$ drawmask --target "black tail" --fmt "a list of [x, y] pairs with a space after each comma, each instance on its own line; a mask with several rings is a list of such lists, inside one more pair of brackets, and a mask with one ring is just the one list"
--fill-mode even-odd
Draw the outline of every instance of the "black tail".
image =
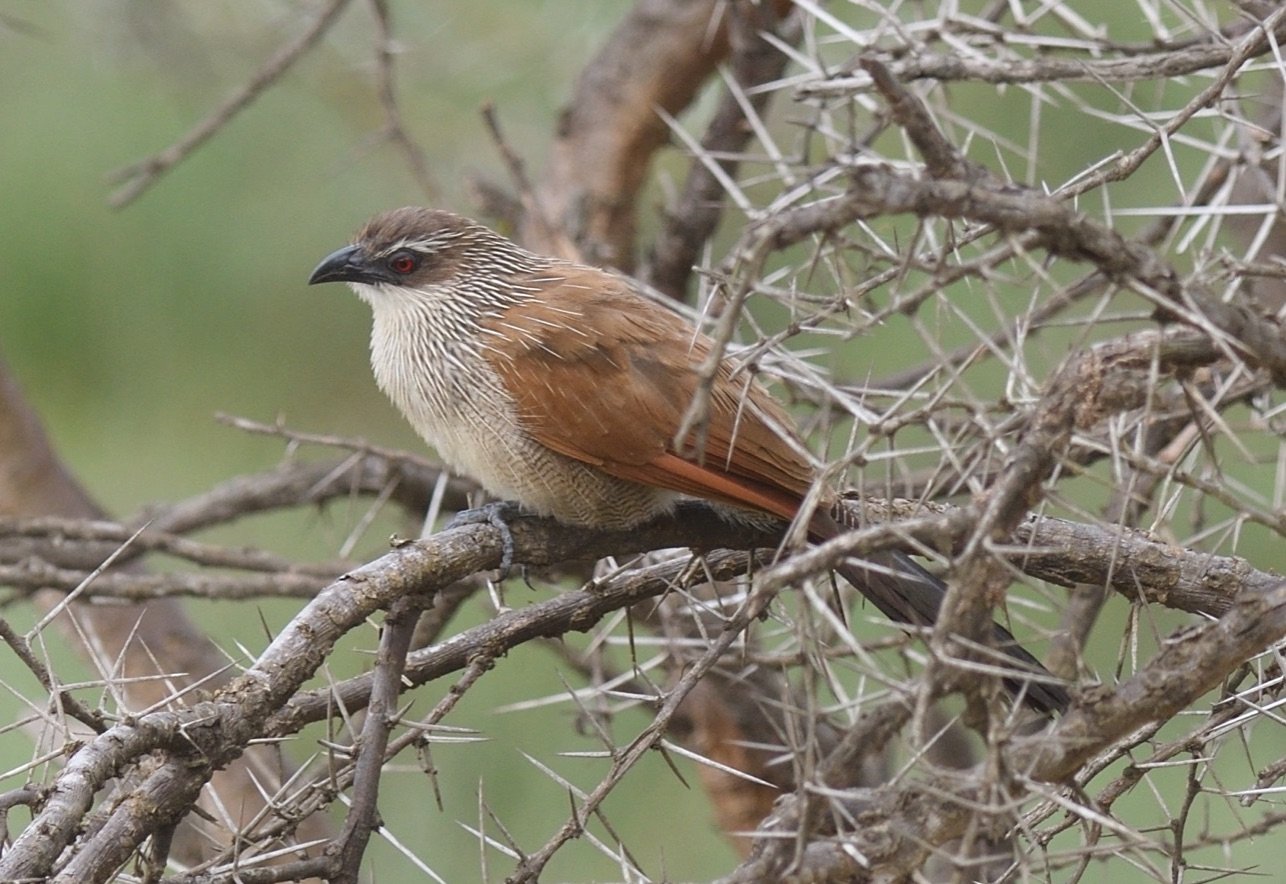
[[[903, 553], [888, 551], [869, 556], [866, 568], [861, 561], [847, 562], [837, 570], [882, 612], [891, 619], [916, 626], [930, 627], [936, 622], [946, 590], [944, 583]], [[1036, 658], [1022, 647], [1010, 632], [998, 623], [994, 623], [992, 640], [995, 646], [1017, 663], [1012, 676], [1005, 678], [1006, 687], [1029, 706], [1042, 713], [1064, 712], [1070, 703], [1070, 697], [1064, 688], [1052, 682], [1053, 677]], [[1034, 677], [1026, 679], [1024, 672]]]

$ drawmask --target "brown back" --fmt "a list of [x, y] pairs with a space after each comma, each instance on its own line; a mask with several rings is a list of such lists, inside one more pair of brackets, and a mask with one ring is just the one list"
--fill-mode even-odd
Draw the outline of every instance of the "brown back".
[[557, 282], [542, 281], [540, 301], [525, 301], [485, 321], [487, 358], [515, 400], [523, 429], [544, 446], [622, 479], [774, 513], [790, 520], [815, 477], [787, 412], [748, 372], [733, 378], [733, 365], [725, 360], [718, 370], [711, 391], [703, 451], [676, 450], [674, 437], [698, 389], [700, 369], [714, 343], [675, 314], [632, 290], [625, 279], [592, 268], [557, 266]]

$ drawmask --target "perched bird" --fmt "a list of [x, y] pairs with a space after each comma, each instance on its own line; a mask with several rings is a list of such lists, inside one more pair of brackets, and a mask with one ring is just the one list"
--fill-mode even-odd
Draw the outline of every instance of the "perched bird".
[[[371, 361], [376, 381], [417, 431], [453, 469], [479, 482], [491, 494], [570, 525], [626, 529], [667, 511], [681, 495], [704, 499], [738, 512], [766, 513], [786, 521], [794, 520], [817, 477], [789, 415], [758, 381], [725, 358], [714, 376], [699, 446], [674, 439], [699, 386], [701, 369], [714, 343], [675, 313], [642, 294], [630, 279], [601, 269], [531, 253], [482, 225], [448, 212], [410, 207], [379, 214], [360, 230], [353, 243], [325, 257], [312, 273], [308, 283], [346, 282], [372, 309]], [[930, 626], [936, 618], [946, 586], [899, 551], [842, 566], [841, 573], [888, 617], [913, 625]], [[996, 624], [994, 642], [1019, 664], [1007, 684], [1040, 711], [1065, 710], [1069, 697], [1003, 627]], [[824, 496], [807, 523], [810, 539], [822, 542], [844, 531], [834, 495]]]

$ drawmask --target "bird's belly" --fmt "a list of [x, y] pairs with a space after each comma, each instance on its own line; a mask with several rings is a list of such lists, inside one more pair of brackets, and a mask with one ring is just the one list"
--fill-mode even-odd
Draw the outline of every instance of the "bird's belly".
[[434, 441], [439, 454], [456, 472], [474, 479], [494, 497], [515, 501], [536, 514], [550, 516], [568, 524], [605, 528], [627, 528], [669, 510], [676, 496], [671, 493], [613, 477], [596, 468], [571, 459], [517, 434], [492, 434], [473, 426], [462, 432], [460, 427], [441, 427]]
[[497, 407], [494, 397], [481, 404], [467, 395], [426, 408], [427, 400], [419, 396], [419, 408], [395, 395], [391, 396], [419, 434], [454, 472], [478, 482], [487, 492], [500, 499], [516, 501], [530, 511], [569, 524], [609, 529], [631, 527], [672, 508], [676, 494], [613, 477], [598, 468], [564, 456], [536, 442], [519, 426], [512, 408]]

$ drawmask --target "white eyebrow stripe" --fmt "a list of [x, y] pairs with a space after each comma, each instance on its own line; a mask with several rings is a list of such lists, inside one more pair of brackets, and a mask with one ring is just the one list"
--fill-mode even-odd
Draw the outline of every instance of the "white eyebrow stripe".
[[437, 250], [443, 246], [451, 239], [456, 238], [459, 234], [436, 234], [431, 236], [405, 237], [382, 249], [375, 253], [377, 257], [385, 257], [401, 249], [408, 249], [424, 253], [430, 253]]

